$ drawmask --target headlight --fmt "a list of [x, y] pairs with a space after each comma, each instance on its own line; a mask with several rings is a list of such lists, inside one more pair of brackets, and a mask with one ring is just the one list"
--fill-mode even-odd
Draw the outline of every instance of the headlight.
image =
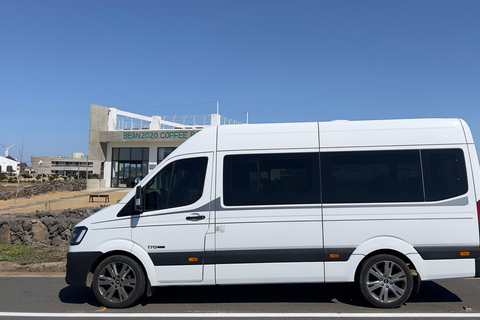
[[72, 245], [72, 246], [80, 244], [86, 234], [88, 230], [88, 228], [83, 226], [79, 227], [75, 227], [72, 233], [72, 235], [70, 245]]

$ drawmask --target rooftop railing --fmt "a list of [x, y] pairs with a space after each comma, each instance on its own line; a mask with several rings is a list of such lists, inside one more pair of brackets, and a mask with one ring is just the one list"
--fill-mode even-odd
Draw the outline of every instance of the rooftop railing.
[[116, 125], [115, 130], [149, 130], [150, 128], [151, 121], [149, 121], [132, 117], [125, 116], [118, 114], [117, 113]]
[[192, 127], [205, 127], [211, 125], [211, 115], [182, 115], [180, 116], [162, 116], [158, 117], [165, 122], [161, 122], [160, 129], [175, 129], [175, 127], [171, 125], [168, 125], [168, 122], [179, 124], [183, 126]]
[[[117, 114], [116, 117], [115, 130], [119, 131], [124, 130], [154, 130], [177, 129], [201, 129], [207, 127], [212, 126], [212, 115], [194, 115], [172, 116], [164, 116], [152, 117], [148, 120]], [[220, 119], [220, 125], [228, 125], [243, 124], [241, 122], [218, 115]], [[151, 123], [157, 121], [155, 126]], [[158, 121], [155, 120], [158, 118]]]

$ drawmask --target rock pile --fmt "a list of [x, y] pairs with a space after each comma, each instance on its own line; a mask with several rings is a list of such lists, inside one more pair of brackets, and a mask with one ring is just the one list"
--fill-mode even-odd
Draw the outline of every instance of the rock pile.
[[102, 208], [82, 208], [78, 209], [56, 210], [45, 212], [39, 212], [27, 214], [0, 215], [0, 244], [40, 245], [64, 246], [68, 245], [73, 228], [77, 223], [101, 209]]
[[[18, 198], [25, 197], [29, 197], [46, 193], [53, 191], [60, 191], [58, 190], [67, 191], [80, 191], [86, 189], [86, 182], [84, 178], [79, 180], [55, 181], [51, 182], [24, 188], [19, 190], [17, 196]], [[0, 193], [0, 200], [6, 200], [14, 198], [16, 191], [5, 191]]]

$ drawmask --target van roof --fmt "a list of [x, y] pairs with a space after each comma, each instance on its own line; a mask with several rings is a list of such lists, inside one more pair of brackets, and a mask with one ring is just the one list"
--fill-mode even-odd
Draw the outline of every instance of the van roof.
[[[454, 118], [450, 119], [411, 119], [389, 120], [351, 121], [311, 122], [301, 123], [281, 123], [232, 125], [218, 126], [218, 142], [217, 151], [238, 150], [298, 149], [318, 149], [319, 145], [324, 148], [369, 147], [396, 146], [435, 145], [474, 143], [469, 129], [465, 122], [460, 119]], [[214, 128], [210, 128], [198, 133], [198, 137], [205, 135]]]

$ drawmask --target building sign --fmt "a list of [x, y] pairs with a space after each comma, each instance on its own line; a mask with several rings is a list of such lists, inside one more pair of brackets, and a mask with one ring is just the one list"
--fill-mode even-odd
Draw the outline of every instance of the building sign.
[[123, 132], [123, 140], [134, 140], [138, 141], [141, 140], [185, 140], [189, 138], [199, 131], [154, 131], [156, 132], [148, 131], [129, 131], [127, 132]]

